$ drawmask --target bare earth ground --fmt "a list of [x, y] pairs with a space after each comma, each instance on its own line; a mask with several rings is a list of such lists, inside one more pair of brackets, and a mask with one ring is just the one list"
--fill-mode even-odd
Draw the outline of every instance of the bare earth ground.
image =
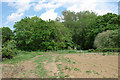
[[42, 78], [40, 77], [47, 78], [61, 78], [65, 77], [72, 78], [118, 78], [118, 55], [108, 55], [104, 56], [100, 54], [46, 54], [42, 55], [39, 55], [29, 60], [23, 61], [19, 63], [12, 65], [14, 64], [7, 64], [3, 63], [3, 70], [2, 68], [3, 74], [3, 78]]

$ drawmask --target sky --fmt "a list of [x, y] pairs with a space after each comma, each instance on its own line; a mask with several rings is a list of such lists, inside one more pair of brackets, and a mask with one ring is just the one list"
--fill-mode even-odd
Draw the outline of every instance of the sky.
[[16, 21], [17, 22], [19, 21], [26, 16], [33, 17], [33, 16], [37, 16], [43, 19], [44, 20], [50, 20], [48, 19], [55, 20], [57, 16], [58, 17], [62, 16], [62, 11], [67, 10], [73, 11], [76, 12], [84, 11], [89, 10], [87, 11], [92, 11], [99, 15], [103, 15], [107, 13], [113, 13], [118, 14], [118, 4], [119, 0], [4, 0], [0, 1], [0, 13], [1, 11], [0, 15], [1, 19], [0, 22], [0, 26], [4, 27], [8, 27], [12, 29], [13, 31], [14, 29], [13, 27]]

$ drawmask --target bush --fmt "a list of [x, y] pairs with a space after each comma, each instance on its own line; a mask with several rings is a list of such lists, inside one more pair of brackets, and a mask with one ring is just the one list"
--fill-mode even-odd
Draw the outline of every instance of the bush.
[[73, 49], [69, 46], [68, 45], [68, 50], [72, 50]]
[[54, 47], [50, 46], [49, 45], [48, 50], [53, 50], [53, 48]]
[[[118, 35], [116, 31], [118, 30], [113, 31], [111, 30], [107, 30], [107, 31], [100, 33], [96, 36], [94, 43], [94, 47], [96, 47], [98, 49], [102, 49], [102, 51], [106, 52], [107, 51], [111, 51], [112, 48], [113, 52], [115, 48], [118, 48], [118, 44], [117, 46], [118, 43], [115, 41], [117, 36]], [[116, 33], [115, 34], [115, 32], [116, 32]], [[114, 34], [113, 35], [113, 33], [114, 33]], [[114, 48], [114, 49], [113, 50], [113, 48]]]
[[2, 58], [6, 58], [11, 59], [17, 54], [16, 43], [14, 40], [10, 40], [10, 41], [5, 42], [2, 49]]
[[120, 50], [120, 48], [104, 48], [102, 49], [97, 49], [94, 51], [101, 52], [119, 52]]
[[92, 49], [89, 49], [88, 52], [94, 52], [96, 50]]
[[70, 50], [72, 51], [68, 51], [68, 53], [77, 53], [77, 51], [75, 50]]
[[81, 46], [79, 45], [77, 45], [77, 50], [80, 50], [81, 48]]

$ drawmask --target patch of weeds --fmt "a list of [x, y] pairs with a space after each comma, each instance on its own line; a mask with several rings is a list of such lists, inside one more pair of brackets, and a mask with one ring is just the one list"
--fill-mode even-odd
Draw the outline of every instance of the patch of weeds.
[[96, 65], [92, 65], [95, 67], [96, 67]]
[[52, 56], [50, 55], [44, 55], [39, 57], [35, 60], [33, 61], [36, 63], [43, 62], [47, 61], [47, 63], [52, 62]]
[[79, 71], [79, 69], [78, 68], [74, 68], [75, 71]]
[[107, 54], [103, 53], [102, 56], [105, 56]]
[[81, 70], [80, 72], [82, 72]]
[[61, 61], [65, 63], [68, 63], [68, 59], [70, 58], [65, 57], [64, 59], [63, 55]]
[[112, 53], [110, 52], [108, 52], [107, 55], [112, 55]]
[[63, 64], [59, 64], [57, 65], [61, 65]]
[[43, 64], [44, 63], [39, 63], [39, 65], [35, 68], [42, 68]]
[[40, 77], [43, 77], [47, 76], [47, 71], [44, 69], [43, 64], [44, 63], [39, 63], [39, 64], [36, 68], [34, 72], [36, 74], [39, 76], [40, 74]]
[[57, 64], [57, 67], [59, 71], [58, 75], [60, 78], [64, 78], [64, 73], [61, 69], [59, 64]]
[[68, 51], [68, 53], [77, 53], [77, 51], [75, 50], [70, 50], [72, 51]]
[[15, 64], [22, 61], [29, 60], [32, 58], [33, 58], [38, 55], [42, 55], [44, 53], [39, 53], [27, 52], [20, 52], [22, 53], [17, 55], [12, 59], [6, 59], [2, 62], [4, 63], [11, 64]]
[[116, 71], [118, 70], [113, 68], [111, 68]]
[[30, 73], [33, 73], [32, 69], [31, 71], [30, 69]]
[[24, 74], [26, 73], [21, 73], [25, 76], [23, 77], [26, 78], [28, 77]]
[[60, 60], [60, 56], [57, 56], [55, 62], [59, 62]]
[[93, 73], [99, 75], [101, 75], [99, 73], [93, 70]]
[[86, 71], [87, 74], [89, 74], [93, 71]]
[[25, 77], [25, 73], [21, 73], [24, 75]]
[[60, 78], [64, 78], [66, 76], [60, 76]]
[[71, 68], [66, 66], [65, 65], [65, 70], [69, 69], [67, 70], [71, 71]]
[[69, 62], [71, 62], [70, 58], [68, 61]]
[[58, 73], [54, 73], [55, 77], [57, 74]]
[[69, 77], [69, 75], [65, 75], [65, 77]]
[[73, 62], [73, 64], [76, 64], [76, 62]]
[[59, 65], [60, 64], [57, 64], [57, 68], [60, 70], [61, 69]]

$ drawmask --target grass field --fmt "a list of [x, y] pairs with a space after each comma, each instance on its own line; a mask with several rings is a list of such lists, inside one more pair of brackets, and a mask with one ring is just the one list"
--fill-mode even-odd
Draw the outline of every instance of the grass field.
[[2, 68], [3, 74], [3, 78], [118, 78], [118, 54], [116, 53], [91, 53], [76, 51], [57, 51], [59, 52], [53, 51], [55, 52], [29, 52], [25, 54], [22, 54], [18, 55], [12, 59], [5, 59], [3, 62], [3, 70]]

